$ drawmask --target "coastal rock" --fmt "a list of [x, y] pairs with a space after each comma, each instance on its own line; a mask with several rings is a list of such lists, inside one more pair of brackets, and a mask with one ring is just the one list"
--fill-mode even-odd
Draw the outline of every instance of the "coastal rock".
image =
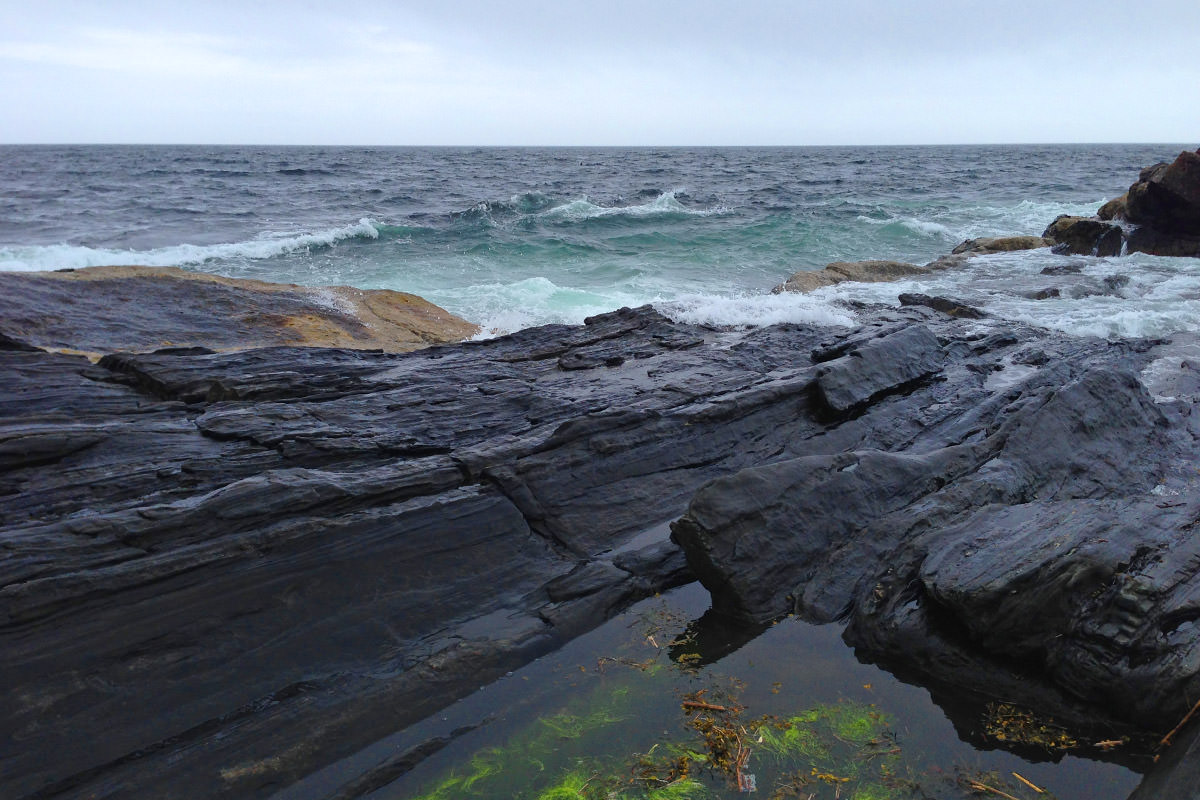
[[1164, 162], [1145, 168], [1124, 196], [1106, 204], [1099, 211], [1100, 218], [1124, 220], [1134, 225], [1126, 234], [1128, 251], [1175, 257], [1200, 257], [1200, 152], [1183, 151], [1171, 164]]
[[818, 271], [802, 271], [794, 273], [786, 282], [774, 288], [772, 293], [793, 292], [808, 292], [818, 288], [848, 281], [867, 282], [881, 282], [892, 281], [915, 275], [927, 274], [929, 269], [905, 262], [882, 260], [869, 260], [857, 262], [835, 262]]
[[1200, 236], [1200, 152], [1183, 151], [1171, 164], [1159, 164], [1145, 170], [1127, 194], [1125, 219], [1136, 224], [1145, 225], [1166, 233]]
[[1141, 225], [1130, 230], [1127, 236], [1127, 245], [1129, 252], [1141, 252], [1154, 255], [1174, 257], [1200, 257], [1200, 235], [1192, 236], [1162, 231], [1147, 225]]
[[911, 382], [925, 379], [940, 371], [944, 358], [938, 339], [925, 326], [913, 325], [875, 339], [856, 344], [837, 358], [822, 365], [816, 371], [815, 389], [817, 397], [834, 413], [844, 413], [871, 400], [883, 393], [895, 391]]
[[[859, 409], [859, 416], [826, 433], [809, 454], [716, 479], [698, 492], [687, 513], [671, 526], [693, 569], [713, 595], [715, 612], [758, 626], [789, 612], [819, 623], [848, 618], [847, 640], [865, 658], [952, 694], [1015, 698], [1058, 718], [1162, 733], [1182, 717], [1200, 688], [1200, 557], [1191, 531], [1200, 513], [1200, 487], [1191, 467], [1194, 392], [1157, 403], [1138, 375], [1147, 364], [1185, 364], [1186, 343], [1147, 342], [1116, 346], [1080, 339], [1067, 346], [1012, 326], [972, 342], [938, 328], [946, 358], [936, 380]], [[886, 450], [860, 447], [878, 436], [901, 405], [922, 416], [918, 428]], [[1163, 798], [1191, 798], [1186, 780], [1167, 776]], [[941, 416], [946, 402], [961, 410], [955, 418]], [[962, 382], [960, 369], [978, 376], [978, 383]]]
[[1126, 218], [1126, 212], [1127, 194], [1124, 194], [1119, 197], [1109, 201], [1100, 207], [1097, 213], [1098, 218], [1105, 221], [1114, 220], [1121, 220]]
[[[1162, 726], [1197, 685], [1197, 549], [1188, 532], [1200, 509], [1195, 482], [1192, 405], [1200, 384], [1172, 344], [1081, 339], [992, 318], [961, 320], [924, 305], [858, 308], [856, 329], [789, 324], [735, 332], [673, 322], [649, 307], [407, 353], [281, 346], [221, 354], [202, 348], [111, 354], [96, 363], [76, 354], [0, 349], [0, 670], [0, 795], [13, 798], [100, 795], [246, 797], [267, 795], [336, 763], [590, 629], [639, 599], [701, 576], [720, 611], [762, 621], [792, 610], [821, 621], [849, 617], [848, 635], [864, 658], [893, 658], [912, 674], [973, 691], [988, 689], [1123, 725]], [[1149, 364], [1164, 365], [1153, 396], [1139, 377]], [[366, 787], [388, 780], [386, 771], [361, 776]]]
[[414, 295], [386, 290], [361, 290], [348, 287], [316, 288], [233, 279], [175, 268], [125, 267], [96, 267], [84, 269], [36, 273], [5, 273], [0, 276], [0, 335], [20, 336], [21, 340], [37, 347], [98, 355], [121, 351], [147, 352], [161, 348], [203, 346], [217, 351], [276, 345], [343, 347], [403, 352], [434, 344], [458, 341], [478, 333], [478, 327]]
[[1123, 242], [1122, 230], [1118, 225], [1089, 218], [1060, 215], [1044, 231], [1043, 236], [1053, 240], [1056, 244], [1054, 249], [1055, 253], [1102, 256], [1115, 256], [1121, 253]]
[[953, 317], [968, 319], [980, 319], [986, 317], [985, 313], [975, 308], [952, 299], [938, 296], [931, 296], [919, 293], [902, 293], [897, 297], [902, 306], [923, 306]]
[[139, 796], [248, 797], [288, 784], [403, 727], [595, 626], [638, 599], [692, 579], [680, 552], [655, 525], [679, 513], [697, 487], [712, 477], [784, 456], [823, 426], [810, 413], [815, 368], [809, 354], [829, 329], [775, 328], [736, 336], [677, 324], [646, 308], [601, 315], [582, 326], [548, 326], [490, 340], [408, 353], [278, 346], [223, 354], [197, 348], [105, 356], [97, 365], [82, 356], [23, 349], [0, 350], [6, 381], [0, 389], [0, 669], [7, 687], [0, 708], [0, 796], [104, 795], [112, 786]]
[[1033, 236], [1011, 236], [1009, 237], [986, 237], [967, 240], [961, 243], [952, 250], [952, 254], [966, 254], [979, 255], [1026, 250], [1052, 246], [1056, 242], [1049, 238]]

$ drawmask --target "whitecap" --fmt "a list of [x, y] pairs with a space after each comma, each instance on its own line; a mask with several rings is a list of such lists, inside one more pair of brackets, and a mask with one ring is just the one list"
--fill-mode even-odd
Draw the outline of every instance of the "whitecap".
[[644, 204], [624, 206], [602, 206], [591, 202], [585, 197], [567, 202], [539, 212], [535, 216], [570, 221], [580, 221], [598, 218], [622, 216], [631, 217], [649, 217], [663, 215], [707, 216], [724, 212], [724, 208], [704, 209], [696, 209], [685, 206], [676, 197], [680, 189], [663, 193], [651, 201]]
[[182, 244], [147, 250], [131, 250], [96, 248], [63, 244], [40, 246], [0, 246], [0, 271], [42, 271], [66, 268], [82, 268], [96, 266], [134, 265], [164, 267], [169, 266], [198, 266], [214, 260], [259, 260], [311, 249], [334, 246], [340, 241], [352, 239], [379, 239], [381, 223], [363, 217], [358, 223], [311, 233], [267, 233], [255, 239], [240, 242], [205, 245]]
[[854, 326], [858, 324], [853, 312], [810, 294], [783, 293], [779, 294], [725, 296], [717, 295], [688, 295], [655, 303], [656, 310], [677, 322], [719, 326], [762, 326], [781, 323], [812, 324], [827, 326]]

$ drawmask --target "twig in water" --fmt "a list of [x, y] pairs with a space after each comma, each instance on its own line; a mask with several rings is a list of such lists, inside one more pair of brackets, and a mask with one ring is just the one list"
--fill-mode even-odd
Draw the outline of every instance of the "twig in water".
[[995, 788], [973, 780], [968, 782], [971, 788], [976, 791], [990, 792], [995, 794], [1008, 800], [1019, 800], [1019, 799], [1007, 793]]
[[728, 712], [727, 707], [694, 700], [686, 700], [681, 702], [682, 708], [688, 708], [709, 710], [719, 712]]
[[1045, 794], [1046, 790], [1038, 786], [1018, 773], [1013, 770], [1012, 774], [1016, 779], [1035, 791], [1041, 794]]
[[1159, 744], [1159, 748], [1169, 746], [1173, 737], [1177, 734], [1200, 709], [1200, 701], [1198, 701], [1175, 727], [1163, 737]]

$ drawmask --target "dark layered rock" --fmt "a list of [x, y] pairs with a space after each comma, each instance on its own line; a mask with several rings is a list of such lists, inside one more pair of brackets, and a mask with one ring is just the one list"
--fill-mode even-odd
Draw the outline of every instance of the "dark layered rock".
[[[926, 376], [921, 382], [856, 408], [855, 415], [813, 441], [803, 457], [749, 468], [706, 484], [672, 528], [693, 569], [712, 594], [716, 612], [757, 626], [790, 612], [818, 622], [848, 619], [846, 639], [865, 657], [951, 697], [1016, 699], [1061, 719], [1112, 730], [1164, 732], [1182, 717], [1200, 691], [1200, 552], [1193, 532], [1200, 508], [1194, 473], [1195, 406], [1200, 384], [1184, 365], [1190, 341], [1112, 343], [1066, 339], [995, 322], [992, 334], [958, 332], [930, 318], [921, 325], [937, 332], [945, 358], [932, 374], [919, 347], [893, 356]], [[1155, 785], [1176, 787], [1156, 797], [1184, 798], [1186, 780], [1160, 774]], [[1156, 363], [1151, 387], [1140, 375], [1150, 361]], [[895, 435], [898, 417], [910, 422], [904, 436]]]
[[788, 455], [823, 426], [810, 409], [817, 366], [808, 355], [829, 332], [789, 325], [738, 335], [674, 324], [647, 308], [604, 315], [583, 326], [546, 326], [499, 339], [397, 355], [374, 351], [281, 347], [220, 354], [199, 348], [107, 356], [96, 365], [81, 357], [13, 346], [0, 352], [0, 621], [0, 795], [12, 798], [65, 796], [244, 797], [283, 786], [408, 724], [589, 629], [639, 598], [692, 579], [680, 552], [654, 525], [680, 513], [697, 487], [712, 477]]
[[[13, 798], [73, 796], [242, 797], [267, 795], [355, 752], [578, 635], [641, 598], [700, 575], [721, 613], [760, 623], [792, 610], [818, 620], [850, 619], [847, 635], [862, 654], [936, 686], [939, 698], [967, 691], [1044, 704], [1067, 719], [1160, 729], [1197, 693], [1199, 558], [1191, 534], [1200, 506], [1193, 484], [1200, 373], [1184, 365], [1183, 342], [1110, 342], [1076, 338], [988, 318], [961, 320], [930, 303], [861, 309], [855, 330], [783, 324], [740, 333], [674, 323], [646, 307], [603, 315], [582, 326], [547, 326], [492, 340], [429, 348], [410, 354], [284, 346], [222, 354], [198, 347], [88, 359], [34, 349], [14, 335], [0, 355], [0, 676], [0, 795]], [[440, 745], [434, 740], [353, 781], [354, 791], [372, 791]], [[688, 555], [666, 539], [663, 523], [684, 513], [672, 533]]]
[[982, 319], [987, 315], [978, 309], [955, 300], [939, 296], [931, 296], [920, 293], [902, 293], [897, 297], [902, 306], [923, 306], [953, 317], [968, 319]]

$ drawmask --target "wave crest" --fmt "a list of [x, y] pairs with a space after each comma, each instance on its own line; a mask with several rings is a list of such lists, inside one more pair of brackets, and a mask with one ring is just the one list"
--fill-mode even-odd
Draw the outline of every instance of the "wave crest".
[[162, 267], [171, 266], [198, 266], [214, 260], [261, 260], [300, 251], [331, 247], [342, 241], [355, 239], [368, 240], [380, 239], [381, 232], [396, 230], [365, 217], [354, 224], [312, 233], [294, 234], [268, 234], [261, 238], [240, 242], [205, 245], [182, 244], [148, 250], [133, 250], [94, 248], [62, 244], [43, 246], [0, 246], [0, 271], [42, 271], [66, 268], [81, 268], [97, 266], [137, 265]]

